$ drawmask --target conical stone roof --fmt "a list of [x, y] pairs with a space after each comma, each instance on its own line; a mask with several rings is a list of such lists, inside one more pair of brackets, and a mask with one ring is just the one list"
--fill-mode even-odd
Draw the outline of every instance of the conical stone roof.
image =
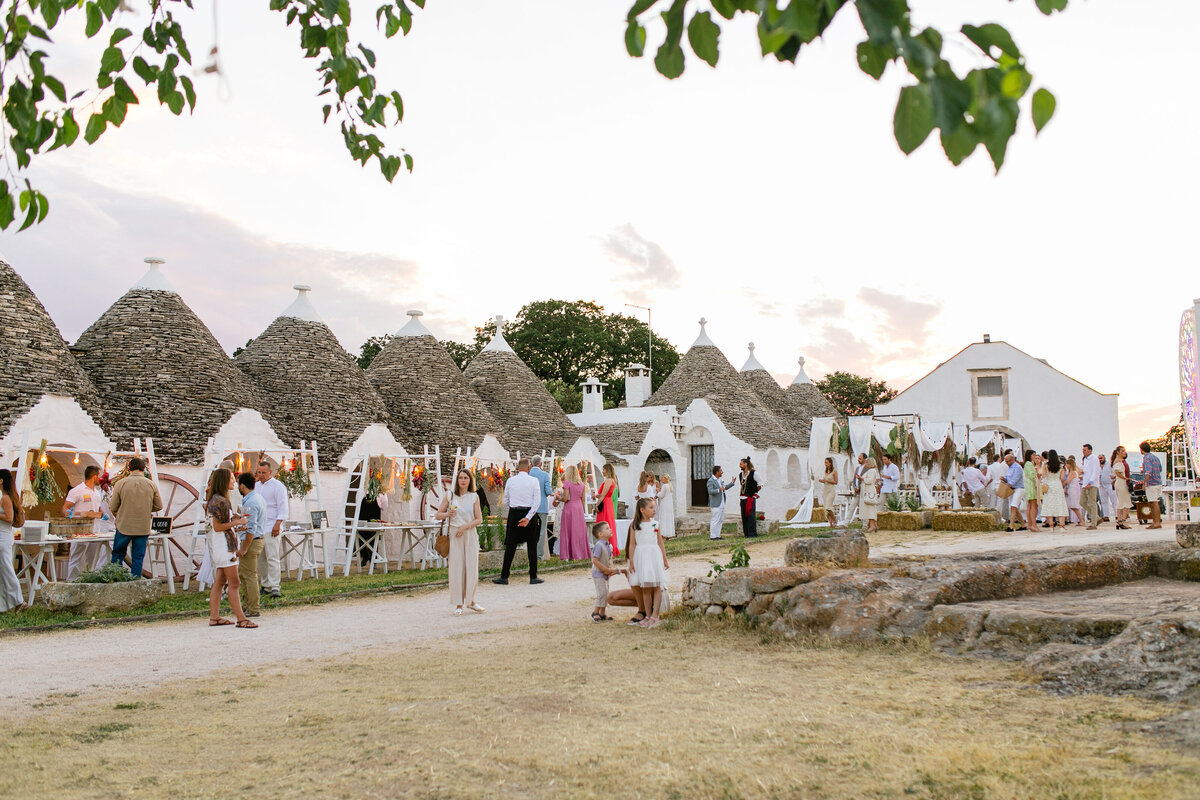
[[319, 316], [307, 296], [310, 287], [299, 285], [297, 299], [234, 359], [235, 363], [259, 387], [267, 403], [263, 415], [284, 440], [315, 440], [321, 452], [339, 459], [369, 425], [390, 422], [385, 405], [356, 361], [344, 350], [331, 330]]
[[[786, 397], [784, 390], [757, 359], [754, 355], [754, 345], [752, 341], [749, 345], [750, 354], [740, 373], [741, 378], [754, 393], [765, 407], [772, 412], [792, 436], [794, 441], [799, 441], [802, 437], [801, 431], [794, 417], [794, 409]], [[807, 425], [803, 436], [807, 435]]]
[[8, 263], [0, 261], [0, 318], [3, 322], [3, 334], [0, 341], [0, 434], [7, 432], [15, 421], [32, 408], [43, 395], [50, 394], [71, 397], [102, 427], [107, 427], [98, 393], [69, 350], [59, 330], [40, 301], [23, 280]]
[[151, 270], [81, 335], [72, 349], [81, 367], [96, 387], [109, 423], [108, 430], [119, 446], [130, 446], [133, 437], [153, 437], [157, 460], [169, 463], [200, 463], [207, 440], [242, 407], [263, 413], [266, 406], [257, 387], [237, 368], [208, 329], [151, 262]]
[[814, 417], [843, 417], [826, 397], [819, 390], [804, 371], [805, 357], [799, 357], [799, 373], [784, 393], [789, 406], [794, 424], [798, 426], [802, 436], [802, 446], [808, 447], [811, 428], [811, 422]]
[[501, 435], [501, 427], [479, 397], [445, 348], [420, 321], [421, 311], [409, 311], [410, 320], [372, 361], [366, 373], [369, 381], [382, 399], [391, 418], [394, 436], [411, 451], [420, 451], [424, 445], [437, 445], [452, 454], [456, 448], [478, 448], [487, 434]]
[[552, 449], [565, 454], [579, 437], [579, 432], [553, 397], [525, 363], [518, 357], [502, 336], [503, 318], [497, 317], [497, 335], [468, 365], [463, 374], [502, 427], [501, 439], [507, 447], [518, 450], [523, 454], [533, 454]]
[[705, 322], [702, 318], [700, 335], [657, 391], [645, 402], [647, 406], [675, 405], [681, 412], [695, 399], [705, 399], [731, 434], [759, 449], [798, 446], [796, 437], [762, 401], [709, 338], [704, 329]]

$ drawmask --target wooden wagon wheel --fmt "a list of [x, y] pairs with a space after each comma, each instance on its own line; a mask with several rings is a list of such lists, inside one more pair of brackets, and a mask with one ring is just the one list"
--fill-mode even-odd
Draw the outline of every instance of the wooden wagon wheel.
[[442, 499], [447, 492], [451, 491], [452, 483], [452, 478], [448, 476], [442, 476], [441, 481], [441, 491], [433, 490], [426, 493], [421, 499], [420, 514], [421, 521], [431, 521], [435, 519], [435, 514], [440, 506]]
[[172, 535], [167, 542], [187, 560], [189, 553], [175, 538], [176, 534], [194, 535], [195, 521], [195, 504], [199, 502], [199, 493], [190, 483], [174, 475], [160, 472], [158, 476], [163, 502], [163, 510], [160, 515], [172, 517]]

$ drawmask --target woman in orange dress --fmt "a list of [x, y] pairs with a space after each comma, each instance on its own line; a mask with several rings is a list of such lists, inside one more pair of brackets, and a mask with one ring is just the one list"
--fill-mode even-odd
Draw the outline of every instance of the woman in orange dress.
[[611, 464], [605, 464], [602, 468], [603, 480], [597, 492], [597, 509], [595, 515], [595, 523], [606, 522], [614, 534], [612, 541], [614, 557], [621, 555], [616, 535], [617, 529], [615, 518], [615, 508], [617, 500], [617, 483], [614, 469]]

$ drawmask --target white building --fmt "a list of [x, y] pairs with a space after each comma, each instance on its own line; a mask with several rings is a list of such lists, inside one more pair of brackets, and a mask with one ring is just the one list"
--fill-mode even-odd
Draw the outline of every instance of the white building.
[[915, 414], [928, 421], [944, 421], [967, 426], [973, 431], [996, 430], [1011, 438], [1021, 438], [1034, 450], [1056, 449], [1061, 453], [1079, 455], [1082, 444], [1090, 442], [1098, 453], [1108, 453], [1119, 444], [1118, 394], [1103, 394], [1051, 367], [1048, 363], [1003, 342], [992, 342], [986, 334], [983, 342], [972, 343], [886, 403], [876, 404], [875, 415]]

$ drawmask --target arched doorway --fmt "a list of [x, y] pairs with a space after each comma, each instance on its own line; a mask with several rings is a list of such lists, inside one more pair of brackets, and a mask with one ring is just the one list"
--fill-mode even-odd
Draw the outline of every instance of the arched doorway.
[[787, 482], [788, 486], [795, 489], [799, 489], [803, 483], [804, 477], [804, 473], [802, 463], [798, 455], [793, 454], [789, 456], [787, 463]]

